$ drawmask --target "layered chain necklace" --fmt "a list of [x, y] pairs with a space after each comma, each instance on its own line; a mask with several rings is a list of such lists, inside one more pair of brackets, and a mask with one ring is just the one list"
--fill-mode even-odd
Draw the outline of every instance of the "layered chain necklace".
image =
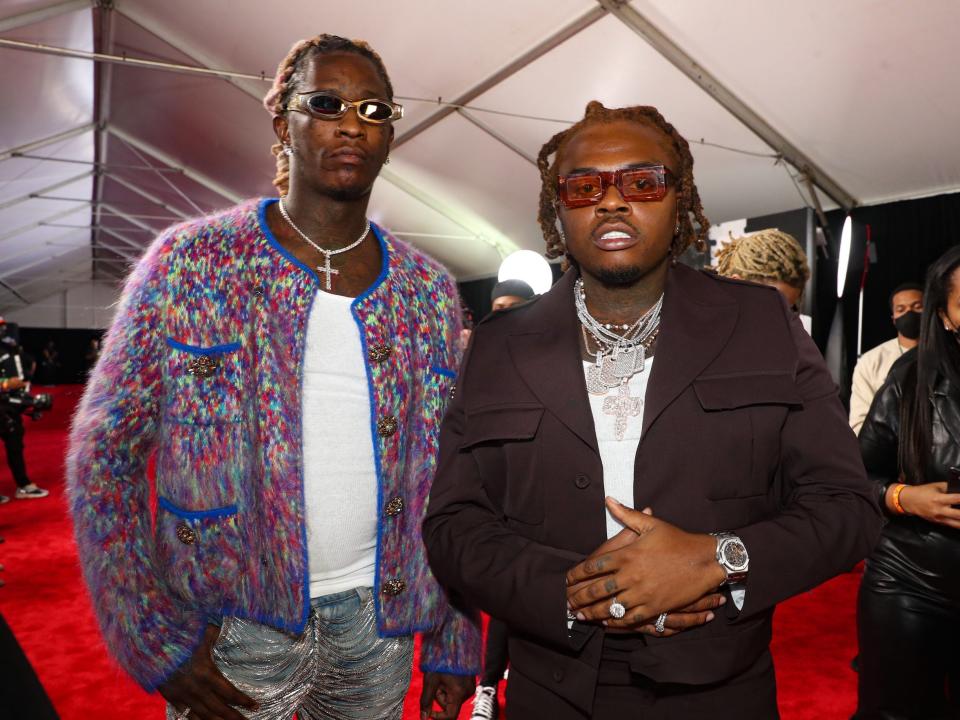
[[342, 248], [329, 250], [321, 247], [303, 232], [291, 219], [285, 207], [283, 199], [280, 199], [278, 203], [281, 214], [288, 224], [300, 235], [302, 239], [324, 257], [324, 265], [316, 268], [318, 272], [325, 274], [325, 289], [328, 291], [332, 289], [332, 275], [340, 274], [338, 270], [331, 267], [331, 258], [336, 255], [350, 251], [360, 245], [370, 230], [370, 223], [368, 219], [360, 236], [351, 244]]
[[[586, 382], [588, 392], [595, 395], [607, 395], [613, 388], [618, 388], [617, 396], [603, 398], [603, 413], [616, 417], [615, 432], [617, 440], [623, 440], [629, 417], [640, 415], [644, 399], [630, 396], [629, 379], [645, 369], [647, 352], [655, 341], [659, 333], [663, 296], [631, 325], [617, 325], [601, 323], [592, 316], [587, 307], [582, 280], [578, 279], [574, 286], [575, 304], [587, 353], [594, 358], [594, 363], [588, 369]], [[590, 337], [598, 348], [594, 353], [590, 348]]]

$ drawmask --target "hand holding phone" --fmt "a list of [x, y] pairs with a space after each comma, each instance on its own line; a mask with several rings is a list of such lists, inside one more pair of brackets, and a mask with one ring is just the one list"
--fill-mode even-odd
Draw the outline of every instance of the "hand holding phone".
[[[960, 467], [952, 466], [949, 470], [949, 477], [947, 483], [947, 488], [946, 492], [949, 494], [960, 494]], [[954, 508], [960, 509], [960, 505], [953, 505]]]

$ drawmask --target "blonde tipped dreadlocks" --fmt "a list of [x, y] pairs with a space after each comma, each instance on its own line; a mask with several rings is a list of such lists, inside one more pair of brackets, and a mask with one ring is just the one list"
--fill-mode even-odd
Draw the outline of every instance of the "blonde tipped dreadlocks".
[[[393, 88], [385, 67], [380, 57], [364, 40], [350, 40], [334, 35], [322, 34], [312, 38], [303, 40], [294, 44], [279, 66], [271, 88], [264, 98], [263, 103], [266, 110], [274, 116], [282, 115], [289, 100], [304, 78], [309, 60], [318, 55], [340, 52], [349, 52], [357, 54], [370, 60], [384, 83], [387, 91], [387, 100], [393, 100]], [[277, 171], [273, 183], [278, 189], [281, 196], [285, 196], [288, 190], [289, 170], [289, 159], [283, 151], [283, 145], [278, 142], [271, 147], [271, 152], [276, 158]]]
[[792, 287], [803, 290], [810, 275], [806, 255], [796, 239], [784, 232], [771, 228], [734, 239], [723, 247], [717, 254], [717, 273], [724, 276], [736, 276], [742, 279], [760, 282], [769, 281], [780, 281]]
[[[555, 135], [541, 148], [537, 161], [542, 183], [538, 218], [547, 246], [546, 257], [555, 258], [567, 254], [566, 246], [557, 228], [557, 170], [560, 154], [570, 139], [581, 129], [589, 124], [623, 120], [639, 122], [658, 129], [670, 140], [680, 163], [676, 173], [679, 231], [673, 240], [671, 249], [674, 257], [680, 256], [691, 244], [701, 251], [705, 251], [709, 222], [704, 214], [698, 191], [693, 179], [693, 159], [687, 142], [671, 124], [667, 122], [655, 107], [647, 106], [607, 109], [598, 101], [592, 101], [587, 105], [584, 118], [566, 130]], [[550, 156], [555, 154], [553, 162], [549, 161]]]

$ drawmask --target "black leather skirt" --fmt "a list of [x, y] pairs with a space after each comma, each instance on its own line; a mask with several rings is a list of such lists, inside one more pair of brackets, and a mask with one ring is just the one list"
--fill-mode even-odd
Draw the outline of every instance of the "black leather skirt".
[[858, 632], [860, 645], [857, 720], [932, 720], [960, 718], [960, 531], [926, 522], [916, 518], [896, 518], [886, 527], [876, 548], [868, 560], [860, 591], [858, 607]]

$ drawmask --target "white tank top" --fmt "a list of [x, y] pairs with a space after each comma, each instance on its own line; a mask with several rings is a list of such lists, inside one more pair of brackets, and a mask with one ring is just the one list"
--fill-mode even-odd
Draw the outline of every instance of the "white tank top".
[[306, 504], [310, 591], [312, 598], [374, 584], [378, 517], [377, 506], [378, 491], [372, 441], [370, 396], [360, 333], [351, 311], [352, 298], [318, 291], [308, 321], [302, 385], [304, 486]]

